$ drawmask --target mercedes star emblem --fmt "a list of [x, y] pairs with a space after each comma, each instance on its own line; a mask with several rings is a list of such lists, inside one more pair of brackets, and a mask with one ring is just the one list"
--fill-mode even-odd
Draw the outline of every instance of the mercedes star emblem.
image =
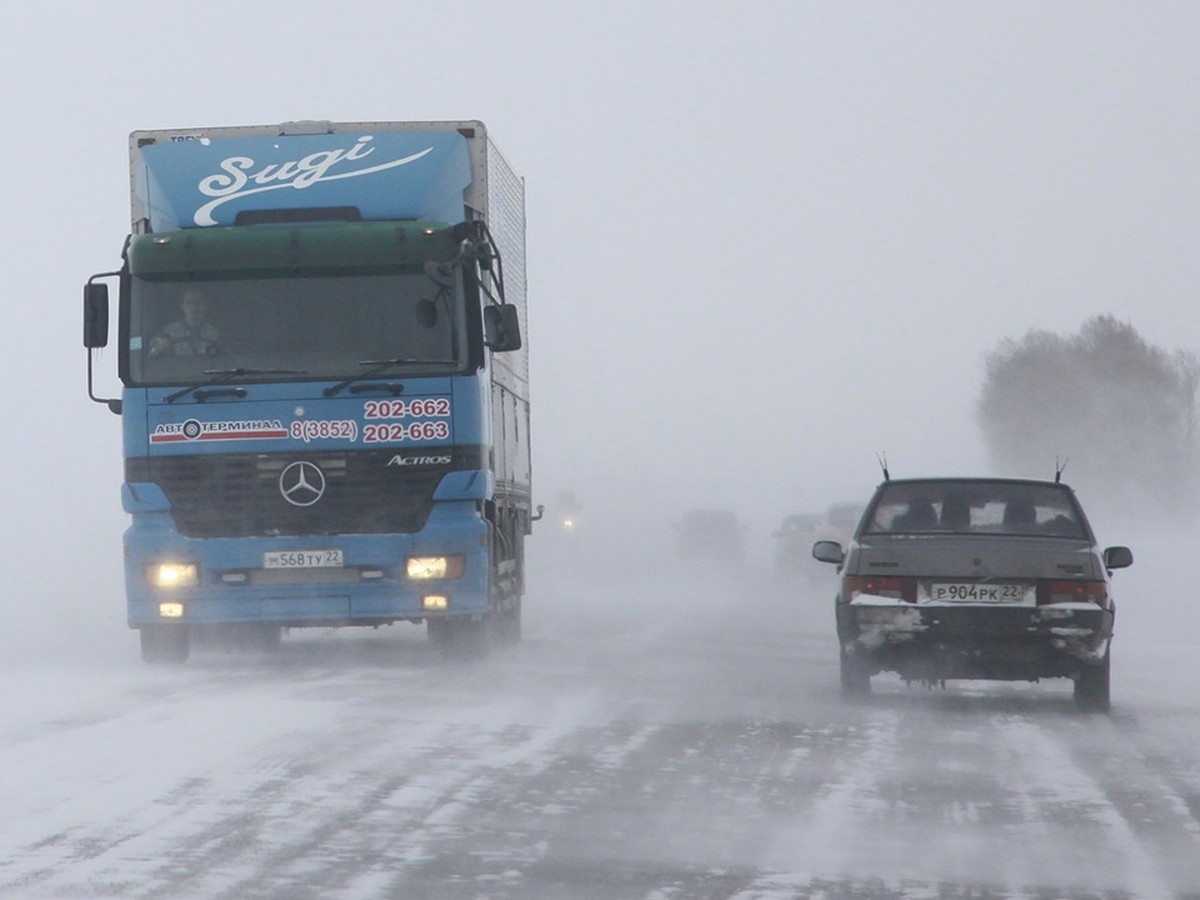
[[283, 497], [289, 504], [299, 507], [311, 506], [321, 499], [325, 491], [326, 481], [323, 472], [316, 464], [306, 461], [296, 461], [284, 468], [279, 477], [279, 488]]

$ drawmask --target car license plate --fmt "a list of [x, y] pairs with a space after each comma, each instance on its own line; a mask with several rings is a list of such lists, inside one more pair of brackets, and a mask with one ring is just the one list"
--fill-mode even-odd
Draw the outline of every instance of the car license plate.
[[282, 569], [305, 568], [344, 567], [344, 555], [342, 549], [319, 549], [310, 550], [267, 551], [263, 555], [263, 569]]
[[1022, 603], [1031, 589], [1030, 585], [1017, 583], [977, 583], [935, 582], [928, 586], [929, 601], [940, 602], [1009, 603]]

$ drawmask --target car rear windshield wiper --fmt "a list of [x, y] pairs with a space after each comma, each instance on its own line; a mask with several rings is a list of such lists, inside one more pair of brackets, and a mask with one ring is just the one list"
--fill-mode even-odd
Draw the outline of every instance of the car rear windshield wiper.
[[213, 370], [205, 370], [203, 374], [213, 376], [213, 377], [170, 394], [165, 398], [165, 402], [172, 403], [184, 396], [200, 388], [219, 383], [226, 382], [238, 377], [252, 375], [285, 375], [306, 374], [303, 370], [240, 368]]
[[359, 360], [358, 365], [371, 367], [366, 371], [343, 381], [324, 390], [325, 396], [333, 396], [351, 384], [380, 374], [390, 368], [407, 365], [437, 364], [444, 365], [458, 365], [457, 360], [435, 359], [419, 359], [404, 357], [398, 357], [385, 360]]

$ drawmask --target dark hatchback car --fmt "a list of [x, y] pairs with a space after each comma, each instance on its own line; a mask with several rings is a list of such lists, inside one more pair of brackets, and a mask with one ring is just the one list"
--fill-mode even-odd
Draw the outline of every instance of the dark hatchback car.
[[840, 566], [841, 588], [835, 601], [842, 691], [848, 695], [868, 695], [872, 674], [895, 671], [906, 681], [941, 683], [950, 679], [1035, 680], [1062, 677], [1074, 680], [1074, 697], [1080, 708], [1100, 710], [1109, 708], [1110, 645], [1116, 608], [1109, 583], [1111, 571], [1132, 564], [1130, 549], [1118, 545], [1101, 551], [1073, 491], [1063, 483], [1030, 480], [957, 478], [886, 480], [878, 487], [846, 549], [839, 542], [819, 541], [813, 547], [814, 558]]

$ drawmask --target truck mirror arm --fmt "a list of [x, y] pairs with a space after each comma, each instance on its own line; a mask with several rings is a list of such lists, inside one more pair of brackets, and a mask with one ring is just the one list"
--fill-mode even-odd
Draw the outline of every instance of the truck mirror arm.
[[87, 385], [88, 395], [91, 400], [95, 402], [105, 404], [111, 412], [117, 415], [121, 415], [123, 408], [122, 400], [117, 398], [100, 398], [95, 395], [94, 390], [93, 369], [92, 360], [93, 354], [89, 348], [88, 356], [87, 379]]

